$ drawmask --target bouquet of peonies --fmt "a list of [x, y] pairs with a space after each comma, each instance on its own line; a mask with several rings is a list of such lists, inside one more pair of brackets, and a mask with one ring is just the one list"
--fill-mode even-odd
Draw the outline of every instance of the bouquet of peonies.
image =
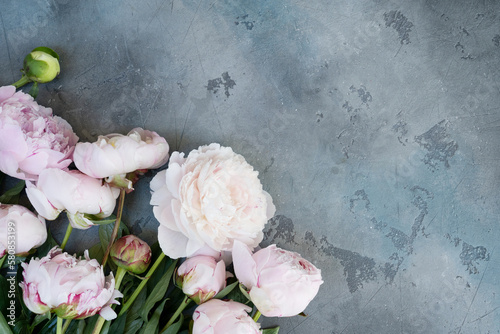
[[[79, 142], [69, 123], [35, 102], [39, 84], [53, 80], [60, 73], [58, 55], [48, 47], [34, 49], [25, 59], [22, 79], [12, 85], [0, 87], [0, 172], [21, 181], [0, 196], [0, 287], [0, 333], [195, 333], [277, 333], [280, 327], [262, 329], [258, 321], [260, 317], [289, 317], [301, 314], [316, 295], [322, 282], [320, 270], [296, 253], [281, 249], [273, 245], [258, 250], [266, 222], [276, 213], [271, 196], [263, 190], [258, 174], [242, 156], [216, 143], [200, 147], [188, 153], [174, 152], [169, 156], [168, 142], [155, 132], [135, 127], [127, 135], [117, 134], [102, 135], [93, 143]], [[151, 246], [130, 233], [122, 218], [125, 195], [133, 193], [135, 184], [145, 172], [163, 167], [168, 161], [168, 167], [156, 173], [150, 182], [152, 211], [158, 222], [158, 242]], [[73, 229], [99, 228], [99, 241], [80, 256], [67, 254], [64, 249]], [[69, 222], [65, 237], [58, 245], [47, 231], [46, 221], [55, 220], [64, 210]], [[34, 83], [29, 95], [15, 89], [28, 83]], [[23, 198], [29, 208], [19, 205]]]

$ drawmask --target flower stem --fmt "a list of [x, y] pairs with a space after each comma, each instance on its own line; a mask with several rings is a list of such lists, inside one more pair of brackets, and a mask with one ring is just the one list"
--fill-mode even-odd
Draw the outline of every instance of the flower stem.
[[32, 81], [28, 78], [29, 77], [23, 75], [21, 78], [21, 79], [14, 83], [12, 85], [16, 87], [16, 89], [21, 87], [30, 82]]
[[191, 301], [191, 299], [186, 295], [184, 298], [184, 299], [174, 314], [170, 319], [165, 326], [160, 332], [161, 333], [162, 333], [169, 327], [173, 324], [173, 323], [178, 317], [186, 307]]
[[63, 240], [61, 244], [61, 250], [65, 250], [64, 249], [67, 243], [73, 229], [72, 225], [68, 221], [68, 226]]
[[59, 317], [57, 317], [57, 329], [56, 333], [58, 334], [62, 334], [63, 332], [62, 333], [62, 328], [63, 318]]
[[119, 266], [116, 273], [115, 284], [115, 289], [118, 290], [120, 286], [123, 279], [127, 272], [128, 271], [120, 267]]
[[7, 257], [7, 255], [5, 255], [1, 258], [0, 259], [0, 270], [2, 267], [4, 262]]
[[104, 256], [103, 259], [102, 264], [103, 268], [106, 264], [110, 251], [111, 248], [117, 236], [122, 216], [124, 204], [125, 195], [126, 193], [125, 189], [121, 189], [120, 194], [119, 203], [117, 211], [117, 218], [115, 222], [115, 225], [110, 238], [109, 243]]
[[[127, 273], [127, 270], [124, 269], [120, 267], [119, 266], [116, 273], [115, 282], [115, 289], [118, 290], [124, 277]], [[102, 316], [99, 316], [98, 321], [97, 321], [93, 331], [92, 334], [98, 334], [101, 332], [102, 328], [106, 321]], [[114, 309], [114, 305], [110, 306]]]
[[67, 319], [62, 329], [62, 334], [64, 334], [68, 328], [72, 320], [73, 319]]
[[92, 334], [98, 334], [100, 333], [103, 326], [106, 320], [101, 316], [99, 316], [98, 320], [95, 325], [94, 330], [93, 328]]
[[256, 323], [259, 319], [261, 315], [261, 313], [258, 309], [252, 318]]
[[142, 290], [145, 286], [149, 279], [162, 261], [165, 257], [165, 254], [162, 252], [157, 259], [144, 278], [131, 296], [123, 306], [121, 310], [120, 311], [119, 316], [123, 315], [130, 307], [137, 297]]

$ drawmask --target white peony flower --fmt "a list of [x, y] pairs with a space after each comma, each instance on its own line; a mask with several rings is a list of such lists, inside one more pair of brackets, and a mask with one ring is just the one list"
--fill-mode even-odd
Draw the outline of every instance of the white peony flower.
[[214, 143], [190, 152], [186, 159], [183, 153], [175, 152], [171, 156], [168, 169], [158, 173], [151, 182], [152, 196], [150, 204], [154, 206], [153, 211], [155, 216], [160, 223], [158, 234], [159, 243], [164, 253], [172, 258], [189, 257], [198, 251], [209, 248], [218, 252], [231, 250], [234, 240], [238, 240], [250, 247], [255, 247], [262, 241], [264, 224], [274, 215], [275, 209], [269, 194], [263, 190], [256, 171], [245, 161], [244, 157], [233, 152], [231, 148]]

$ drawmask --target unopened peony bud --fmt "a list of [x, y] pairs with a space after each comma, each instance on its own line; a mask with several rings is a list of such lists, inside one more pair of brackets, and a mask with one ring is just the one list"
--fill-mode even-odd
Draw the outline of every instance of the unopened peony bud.
[[26, 77], [30, 80], [34, 82], [40, 83], [44, 83], [52, 81], [60, 72], [59, 57], [57, 53], [51, 49], [46, 47], [38, 47], [26, 56], [24, 60], [24, 66], [23, 71]]
[[182, 288], [183, 292], [199, 305], [212, 298], [226, 286], [226, 277], [225, 264], [223, 260], [217, 261], [213, 258], [209, 256], [196, 256], [186, 260], [177, 270], [176, 281], [177, 285]]
[[134, 235], [127, 235], [115, 241], [110, 252], [110, 256], [117, 266], [136, 274], [141, 274], [147, 269], [151, 261], [152, 252], [148, 244]]

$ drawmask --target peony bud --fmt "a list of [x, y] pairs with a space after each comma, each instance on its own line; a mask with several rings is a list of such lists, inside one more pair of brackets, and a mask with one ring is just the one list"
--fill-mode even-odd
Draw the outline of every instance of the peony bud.
[[151, 261], [152, 252], [148, 244], [134, 235], [127, 235], [115, 241], [110, 251], [110, 256], [117, 266], [122, 268], [135, 274], [141, 274], [147, 269]]
[[209, 256], [195, 256], [184, 261], [177, 271], [176, 280], [177, 285], [182, 288], [183, 292], [198, 304], [201, 304], [212, 298], [226, 286], [226, 277], [225, 264], [222, 260], [217, 262], [215, 259]]
[[25, 75], [29, 79], [34, 82], [39, 83], [44, 83], [52, 81], [60, 72], [59, 57], [57, 53], [51, 49], [46, 47], [39, 47], [34, 49], [31, 53], [26, 56], [24, 60], [24, 67], [23, 71]]

